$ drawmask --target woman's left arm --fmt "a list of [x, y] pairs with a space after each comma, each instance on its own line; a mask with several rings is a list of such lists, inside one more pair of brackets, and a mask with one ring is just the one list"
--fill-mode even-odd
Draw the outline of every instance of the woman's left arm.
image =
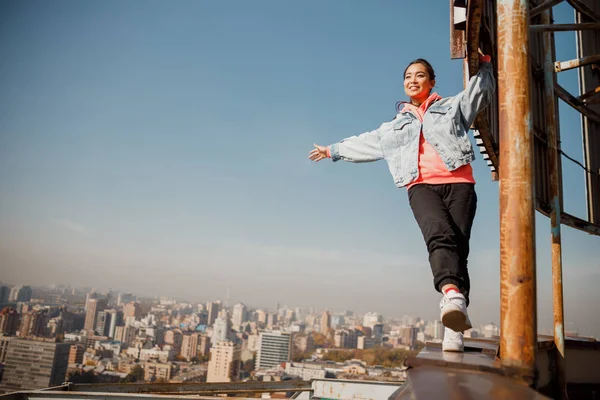
[[487, 107], [491, 101], [496, 86], [490, 56], [481, 56], [480, 59], [481, 62], [479, 71], [469, 81], [465, 89], [460, 95], [460, 109], [466, 123], [467, 127], [471, 126], [477, 114]]

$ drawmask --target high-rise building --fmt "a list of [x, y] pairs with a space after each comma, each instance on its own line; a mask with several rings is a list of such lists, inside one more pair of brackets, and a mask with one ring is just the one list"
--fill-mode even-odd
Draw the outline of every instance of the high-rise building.
[[213, 325], [217, 317], [221, 307], [221, 303], [220, 301], [216, 301], [214, 302], [208, 302], [207, 306], [208, 312], [208, 324], [209, 326]]
[[138, 319], [141, 317], [141, 311], [140, 304], [132, 301], [132, 302], [127, 303], [124, 307], [124, 317], [125, 319], [129, 318], [133, 318]]
[[369, 349], [373, 347], [374, 346], [373, 339], [369, 337], [365, 336], [358, 336], [357, 339], [357, 349]]
[[211, 346], [211, 342], [209, 337], [205, 335], [203, 335], [198, 338], [197, 354], [198, 353], [202, 355], [205, 356], [210, 353], [209, 352]]
[[84, 330], [89, 331], [94, 331], [96, 327], [97, 321], [98, 313], [106, 308], [107, 304], [106, 300], [104, 299], [89, 298], [86, 304], [86, 313], [84, 325]]
[[28, 302], [31, 300], [32, 296], [32, 288], [29, 286], [21, 286], [18, 292], [16, 301], [19, 302]]
[[212, 340], [213, 346], [219, 342], [228, 340], [229, 324], [228, 318], [224, 318], [218, 317], [214, 322], [213, 327], [213, 331]]
[[21, 320], [18, 337], [44, 336], [45, 334], [46, 316], [45, 312], [35, 311], [31, 310], [22, 315]]
[[294, 345], [301, 353], [312, 352], [314, 349], [314, 343], [313, 336], [310, 334], [306, 335], [300, 335], [294, 336]]
[[131, 302], [135, 302], [137, 298], [136, 296], [131, 293], [124, 293], [120, 292], [118, 295], [117, 300], [117, 306], [119, 306], [130, 303]]
[[198, 325], [203, 325], [207, 326], [208, 324], [208, 311], [204, 310], [197, 312], [198, 321]]
[[243, 323], [247, 321], [247, 311], [246, 306], [242, 303], [237, 303], [233, 308], [232, 319], [232, 323], [234, 327], [238, 327], [242, 325]]
[[3, 378], [0, 384], [0, 393], [4, 393], [29, 389], [38, 389], [62, 384], [65, 379], [70, 348], [70, 343], [57, 343], [53, 341], [34, 340], [17, 338], [12, 338], [8, 346], [6, 361]]
[[89, 300], [92, 299], [96, 299], [98, 298], [98, 294], [94, 291], [91, 291], [86, 294], [85, 310], [87, 313], [87, 308]]
[[341, 330], [337, 330], [334, 335], [334, 342], [336, 347], [341, 348], [357, 348], [358, 342], [359, 337], [363, 336], [362, 331], [355, 329], [345, 329]]
[[381, 338], [383, 335], [383, 330], [384, 326], [383, 323], [376, 323], [378, 324], [374, 324], [372, 328], [372, 335], [376, 338]]
[[170, 330], [166, 331], [164, 337], [164, 341], [165, 343], [170, 345], [177, 349], [180, 349], [182, 344], [183, 336], [182, 331], [179, 329], [173, 329], [175, 330]]
[[19, 315], [16, 310], [8, 307], [4, 307], [0, 312], [0, 333], [7, 335], [14, 335], [19, 327]]
[[284, 325], [287, 326], [291, 325], [296, 319], [295, 311], [291, 309], [287, 309], [284, 316]]
[[[0, 364], [4, 364], [6, 362], [6, 358], [8, 347], [9, 344], [11, 340], [11, 336], [6, 336], [0, 335]], [[0, 383], [1, 381], [1, 373], [0, 375]]]
[[370, 313], [366, 313], [363, 317], [363, 325], [366, 327], [373, 328], [374, 325], [383, 321], [383, 320], [382, 316], [377, 313], [373, 312], [368, 312]]
[[68, 364], [79, 364], [83, 363], [83, 356], [85, 352], [85, 347], [82, 343], [78, 343], [70, 346], [68, 361]]
[[10, 288], [6, 286], [0, 286], [0, 304], [7, 304], [9, 301], [10, 292]]
[[334, 336], [334, 344], [336, 348], [347, 348], [348, 335], [348, 331], [344, 330], [336, 330]]
[[238, 379], [241, 356], [240, 357], [241, 350], [239, 345], [229, 341], [227, 342], [221, 342], [215, 345], [213, 345], [210, 351], [210, 358], [207, 375], [207, 382], [231, 382]]
[[331, 326], [331, 316], [328, 310], [324, 311], [321, 318], [320, 331], [322, 334], [327, 335]]
[[435, 320], [433, 323], [433, 335], [434, 339], [443, 339], [444, 330], [444, 326], [440, 320]]
[[265, 331], [260, 333], [259, 338], [259, 347], [256, 364], [256, 368], [269, 368], [291, 360], [292, 342], [292, 334], [287, 332], [273, 331]]
[[103, 336], [107, 336], [111, 338], [114, 338], [116, 326], [121, 323], [120, 318], [120, 314], [116, 310], [112, 309], [113, 310], [105, 310], [98, 313], [95, 330], [97, 334]]
[[96, 322], [94, 332], [95, 330], [96, 334], [104, 336], [108, 336], [108, 328], [110, 327], [110, 323], [111, 315], [107, 314], [106, 310], [102, 311], [99, 311], [97, 316], [96, 318]]
[[269, 312], [267, 315], [267, 327], [270, 329], [278, 325], [278, 314]]
[[111, 320], [107, 336], [111, 337], [109, 338], [114, 338], [116, 329], [116, 327], [122, 324], [122, 312], [113, 309], [108, 311], [111, 315]]
[[333, 317], [332, 315], [331, 322], [332, 328], [337, 329], [339, 329], [341, 325], [342, 325], [345, 323], [345, 319], [343, 315], [334, 315]]
[[10, 289], [8, 298], [8, 302], [30, 302], [32, 295], [32, 290], [30, 286], [18, 285]]
[[168, 381], [172, 376], [172, 365], [169, 363], [164, 363], [153, 361], [147, 361], [143, 364], [144, 368], [144, 380], [149, 381], [160, 380], [164, 382]]
[[20, 289], [20, 286], [12, 286], [14, 287], [10, 288], [9, 297], [8, 301], [11, 302], [15, 302], [17, 301], [18, 293]]
[[[399, 329], [399, 335], [401, 339], [401, 344], [412, 347], [416, 345], [418, 329], [413, 326], [401, 326]], [[376, 335], [373, 336], [377, 337]]]
[[192, 334], [187, 334], [183, 336], [180, 355], [188, 361], [189, 361], [197, 356], [198, 346], [198, 333]]
[[263, 310], [260, 309], [256, 311], [256, 314], [257, 322], [262, 323], [266, 323], [267, 321], [267, 313]]
[[130, 345], [135, 338], [137, 330], [134, 326], [117, 326], [115, 329], [115, 333], [114, 340], [119, 341], [124, 344]]

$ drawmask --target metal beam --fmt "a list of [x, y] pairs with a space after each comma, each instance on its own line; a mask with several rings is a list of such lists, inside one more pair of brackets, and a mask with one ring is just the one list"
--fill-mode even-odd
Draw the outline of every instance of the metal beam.
[[[501, 317], [500, 358], [504, 367], [513, 367], [529, 371], [533, 376], [536, 368], [537, 332], [536, 281], [534, 224], [533, 137], [531, 129], [531, 109], [530, 86], [528, 1], [518, 0], [498, 0], [496, 4], [498, 35], [498, 83], [500, 150], [500, 256], [501, 278]], [[534, 383], [523, 377], [530, 384]], [[519, 85], [513, 83], [518, 79]]]
[[578, 97], [577, 100], [581, 102], [595, 96], [596, 95], [600, 93], [600, 85], [593, 90], [587, 92]]
[[574, 9], [580, 13], [585, 15], [589, 18], [597, 22], [600, 22], [600, 16], [586, 5], [579, 0], [567, 0], [567, 1]]
[[600, 30], [600, 23], [593, 22], [595, 23], [564, 24], [549, 24], [531, 25], [529, 29], [533, 32], [540, 31], [567, 31], [590, 30]]
[[[598, 236], [600, 236], [600, 225], [595, 224], [588, 221], [564, 212], [563, 210], [560, 218], [561, 224], [586, 233]], [[551, 206], [548, 204], [542, 202], [538, 199], [536, 199], [536, 209], [542, 214], [549, 217], [551, 212]]]
[[592, 120], [600, 123], [600, 114], [599, 114], [587, 107], [579, 100], [573, 96], [569, 93], [556, 82], [554, 89], [555, 93], [559, 98], [572, 107], [588, 118]]
[[479, 52], [478, 54], [480, 32], [483, 9], [483, 4], [482, 0], [471, 0], [468, 2], [466, 35], [467, 45], [467, 53], [469, 72], [469, 80], [472, 76], [476, 75], [479, 69]]
[[560, 72], [584, 66], [593, 63], [600, 62], [600, 54], [598, 55], [587, 56], [585, 57], [571, 60], [567, 61], [559, 62], [558, 61], [554, 63], [554, 72]]
[[529, 14], [530, 18], [532, 18], [551, 8], [560, 3], [564, 1], [565, 0], [547, 0], [547, 1], [537, 6], [530, 10]]
[[457, 30], [454, 23], [454, 19], [455, 9], [454, 0], [450, 0], [450, 45], [451, 59], [463, 59], [465, 56], [465, 32], [462, 30]]
[[[552, 274], [554, 333], [554, 342], [556, 350], [556, 375], [560, 400], [568, 399], [566, 383], [564, 324], [563, 289], [562, 278], [562, 253], [561, 230], [561, 183], [562, 177], [559, 150], [556, 98], [554, 92], [556, 77], [553, 59], [554, 52], [553, 43], [553, 32], [545, 31], [542, 35], [544, 54], [544, 108], [546, 112], [545, 128], [547, 137], [549, 184], [549, 197], [551, 201], [551, 211], [550, 215], [551, 231]], [[551, 23], [551, 10], [546, 10], [541, 17], [543, 25]]]
[[311, 385], [309, 381], [295, 380], [291, 381], [267, 382], [258, 381], [254, 382], [207, 383], [141, 383], [119, 384], [89, 384], [69, 383], [69, 391], [86, 392], [108, 392], [131, 393], [177, 393], [182, 394], [186, 393], [203, 394], [243, 393], [254, 392], [298, 391], [304, 391], [311, 390]]

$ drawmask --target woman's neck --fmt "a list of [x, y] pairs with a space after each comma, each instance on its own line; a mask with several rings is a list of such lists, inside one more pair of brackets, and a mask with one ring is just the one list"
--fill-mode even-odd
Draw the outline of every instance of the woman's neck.
[[422, 104], [428, 99], [431, 94], [431, 92], [430, 92], [425, 95], [421, 97], [421, 96], [418, 98], [410, 98], [410, 103], [415, 106], [418, 107]]

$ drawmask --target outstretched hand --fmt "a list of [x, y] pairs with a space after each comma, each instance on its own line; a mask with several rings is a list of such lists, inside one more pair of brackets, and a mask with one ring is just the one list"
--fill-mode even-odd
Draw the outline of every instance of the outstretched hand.
[[309, 154], [309, 159], [313, 161], [317, 162], [325, 158], [328, 158], [327, 150], [327, 146], [322, 146], [315, 144], [313, 144], [315, 148], [315, 149], [311, 150]]

